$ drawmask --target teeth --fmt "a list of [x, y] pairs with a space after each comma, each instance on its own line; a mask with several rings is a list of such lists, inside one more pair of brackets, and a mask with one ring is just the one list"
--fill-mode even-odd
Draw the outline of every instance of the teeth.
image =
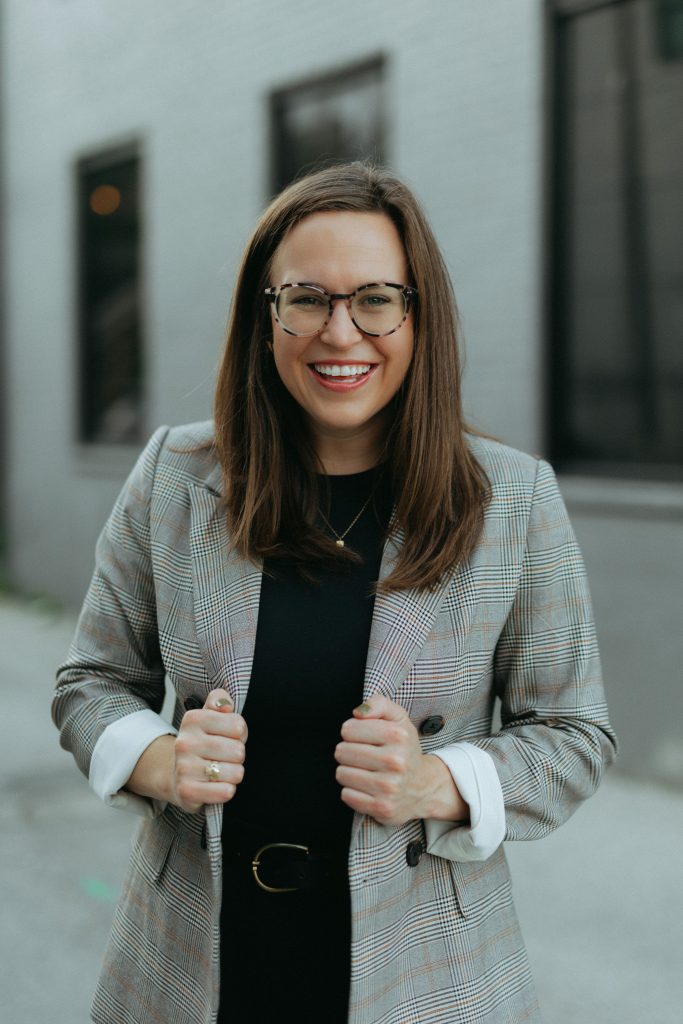
[[327, 364], [314, 364], [315, 370], [322, 375], [337, 377], [337, 376], [346, 377], [358, 376], [369, 372], [370, 368], [370, 364], [351, 364], [347, 365]]

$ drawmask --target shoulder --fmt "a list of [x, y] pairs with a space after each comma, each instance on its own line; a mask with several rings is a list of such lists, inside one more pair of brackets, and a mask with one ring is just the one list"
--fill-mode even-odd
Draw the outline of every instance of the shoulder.
[[507, 538], [506, 543], [513, 537], [520, 541], [525, 533], [524, 543], [529, 550], [538, 551], [569, 545], [574, 552], [578, 551], [567, 511], [553, 470], [548, 462], [537, 456], [533, 456], [485, 438], [468, 436], [472, 453], [487, 474], [490, 486], [490, 499], [485, 512], [486, 529]]
[[555, 474], [549, 463], [539, 456], [531, 455], [493, 440], [475, 435], [467, 434], [469, 449], [485, 473], [490, 487], [489, 502], [487, 510], [488, 517], [501, 518], [531, 515], [533, 509], [540, 510], [548, 508], [561, 519], [567, 516]]
[[491, 439], [473, 434], [467, 434], [466, 439], [471, 453], [485, 472], [494, 491], [499, 486], [510, 485], [529, 486], [533, 489], [540, 467], [547, 465], [537, 456], [531, 455]]
[[215, 449], [213, 422], [209, 420], [201, 423], [191, 423], [178, 427], [159, 427], [145, 445], [128, 480], [127, 489], [156, 494], [163, 492], [170, 493], [181, 483], [186, 490], [186, 485], [194, 483], [220, 492], [222, 475]]
[[152, 463], [155, 483], [185, 482], [208, 486], [217, 490], [221, 489], [221, 470], [214, 444], [214, 428], [213, 421], [205, 421], [172, 427], [160, 427], [151, 438], [141, 458]]
[[165, 441], [165, 447], [178, 453], [194, 453], [203, 450], [213, 450], [215, 432], [213, 420], [207, 420], [168, 428], [162, 428], [167, 430]]

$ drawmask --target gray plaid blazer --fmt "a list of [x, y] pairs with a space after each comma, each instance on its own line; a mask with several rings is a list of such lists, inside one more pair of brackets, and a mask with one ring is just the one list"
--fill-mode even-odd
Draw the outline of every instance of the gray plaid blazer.
[[[464, 739], [487, 750], [496, 765], [506, 805], [506, 840], [536, 839], [557, 828], [594, 789], [615, 748], [605, 706], [585, 572], [552, 471], [546, 463], [487, 440], [471, 439], [473, 450], [489, 476], [493, 494], [480, 543], [471, 558], [431, 593], [401, 592], [376, 598], [365, 676], [365, 697], [380, 692], [405, 706], [415, 724], [436, 713], [447, 722], [440, 734], [422, 738], [424, 752]], [[94, 745], [108, 724], [144, 708], [161, 709], [166, 674], [177, 692], [175, 724], [180, 722], [183, 698], [225, 686], [241, 711], [249, 683], [258, 614], [261, 571], [231, 550], [221, 505], [221, 471], [210, 445], [211, 424], [156, 431], [131, 474], [98, 541], [96, 567], [66, 664], [59, 670], [53, 712], [64, 745], [87, 776]], [[429, 837], [429, 824], [418, 820], [392, 828], [356, 814], [348, 863], [353, 915], [349, 1022], [356, 1024], [514, 1024], [541, 1020], [512, 901], [508, 870], [502, 846], [486, 861], [457, 862], [426, 852], [414, 867], [406, 863], [407, 844]], [[140, 823], [93, 1006], [92, 1019], [103, 1024], [212, 1024], [216, 1018], [219, 985], [222, 809], [215, 805], [191, 816], [171, 806]], [[386, 542], [381, 573], [389, 572], [402, 537]], [[492, 733], [492, 710], [497, 694], [502, 706], [502, 728]]]

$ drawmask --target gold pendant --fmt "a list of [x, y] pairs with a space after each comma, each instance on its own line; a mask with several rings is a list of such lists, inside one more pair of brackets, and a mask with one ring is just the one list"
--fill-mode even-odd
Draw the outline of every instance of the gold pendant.
[[343, 548], [345, 546], [344, 543], [343, 539], [340, 538], [336, 540], [336, 546]]

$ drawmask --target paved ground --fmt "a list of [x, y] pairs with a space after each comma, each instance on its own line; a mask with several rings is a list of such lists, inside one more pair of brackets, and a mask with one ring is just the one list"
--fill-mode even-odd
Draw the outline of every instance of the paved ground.
[[[60, 750], [48, 711], [55, 667], [65, 652], [75, 621], [48, 608], [0, 598], [0, 679], [5, 710], [0, 751], [0, 855], [3, 867], [0, 887], [0, 1019], [10, 1024], [87, 1024], [89, 1003], [126, 860], [134, 821], [123, 813], [105, 809], [90, 792], [69, 756]], [[598, 794], [563, 828], [543, 842], [508, 846], [518, 908], [537, 981], [546, 1024], [678, 1024], [683, 1003], [683, 888], [681, 880], [683, 837], [683, 794], [628, 780], [613, 771]]]

